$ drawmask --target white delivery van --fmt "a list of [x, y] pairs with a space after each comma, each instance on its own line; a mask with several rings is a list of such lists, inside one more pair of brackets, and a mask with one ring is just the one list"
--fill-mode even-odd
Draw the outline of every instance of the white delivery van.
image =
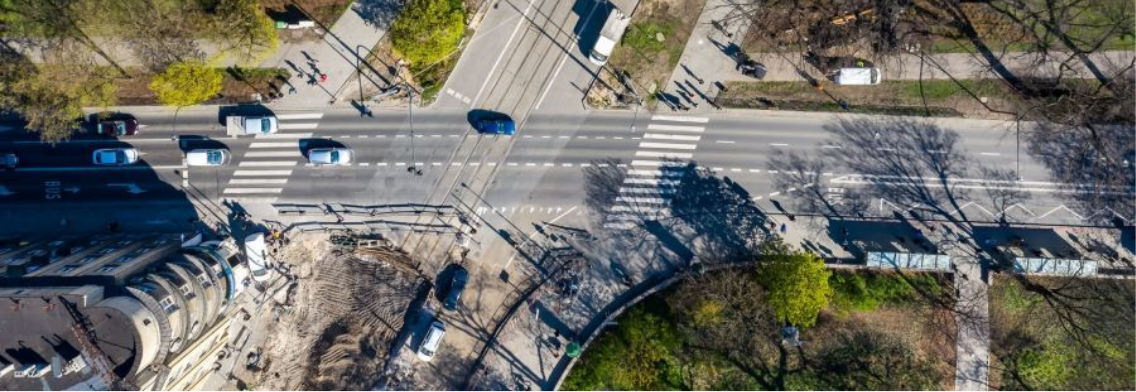
[[270, 279], [271, 273], [269, 262], [269, 258], [265, 241], [264, 233], [256, 233], [246, 237], [244, 242], [246, 262], [254, 280], [260, 282], [264, 282]]
[[607, 62], [616, 44], [619, 42], [630, 23], [631, 19], [630, 15], [627, 15], [617, 8], [613, 8], [602, 28], [599, 36], [589, 56], [591, 62], [602, 67]]
[[874, 67], [864, 67], [854, 68], [841, 68], [830, 74], [831, 79], [838, 85], [875, 85], [879, 84], [882, 78], [879, 69]]

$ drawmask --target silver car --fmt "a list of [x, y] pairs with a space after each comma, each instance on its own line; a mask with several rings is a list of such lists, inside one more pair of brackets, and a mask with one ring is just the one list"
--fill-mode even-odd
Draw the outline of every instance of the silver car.
[[308, 154], [309, 162], [316, 165], [347, 165], [353, 162], [353, 150], [346, 148], [320, 148], [310, 150]]
[[136, 149], [130, 148], [108, 148], [94, 151], [92, 158], [94, 165], [111, 166], [118, 166], [131, 165], [137, 163], [139, 157], [139, 153]]

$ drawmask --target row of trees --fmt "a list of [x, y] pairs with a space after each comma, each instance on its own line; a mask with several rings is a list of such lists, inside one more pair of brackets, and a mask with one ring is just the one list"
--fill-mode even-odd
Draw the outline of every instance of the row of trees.
[[[150, 85], [161, 103], [175, 107], [200, 103], [214, 96], [221, 88], [221, 74], [207, 65], [227, 57], [239, 63], [255, 63], [278, 46], [275, 28], [257, 0], [215, 0], [197, 1], [175, 0], [0, 0], [0, 21], [10, 42], [0, 50], [0, 105], [26, 118], [28, 131], [37, 132], [45, 142], [67, 139], [78, 126], [85, 107], [115, 105], [118, 81], [151, 73], [157, 75]], [[129, 69], [102, 46], [125, 45], [144, 70]], [[207, 41], [220, 50], [214, 58], [207, 58], [201, 45]], [[37, 57], [38, 64], [25, 57], [28, 53]]]
[[[815, 256], [797, 253], [776, 253], [759, 263], [757, 271], [726, 271], [695, 278], [645, 300], [620, 317], [617, 324], [597, 339], [574, 367], [562, 388], [569, 390], [847, 390], [938, 389], [954, 373], [921, 343], [855, 320], [833, 315], [818, 323], [816, 312], [833, 309], [825, 303], [830, 296], [868, 297], [854, 292], [834, 293], [827, 282], [858, 278], [853, 274], [832, 275]], [[787, 319], [800, 326], [812, 325], [802, 336], [802, 346], [783, 338], [782, 331]], [[902, 279], [882, 275], [879, 280], [903, 285]], [[922, 317], [916, 307], [903, 307], [903, 311]], [[894, 294], [886, 300], [893, 304], [904, 299]], [[909, 323], [932, 323], [921, 319]], [[795, 294], [806, 299], [788, 299]]]

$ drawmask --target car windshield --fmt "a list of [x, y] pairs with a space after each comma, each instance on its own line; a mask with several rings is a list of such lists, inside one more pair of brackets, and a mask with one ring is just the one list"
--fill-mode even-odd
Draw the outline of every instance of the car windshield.
[[207, 154], [207, 162], [211, 164], [220, 164], [222, 160], [222, 155], [220, 151], [208, 151]]
[[602, 63], [602, 62], [606, 62], [608, 60], [608, 56], [601, 54], [598, 52], [593, 51], [592, 55], [594, 59]]
[[114, 124], [115, 132], [119, 135], [125, 135], [126, 133], [126, 126], [125, 122], [119, 121], [115, 121]]
[[332, 150], [330, 153], [330, 161], [334, 163], [339, 161], [339, 152], [336, 150]]
[[262, 130], [263, 131], [261, 132], [266, 134], [270, 132], [270, 121], [267, 120], [269, 119], [261, 119]]

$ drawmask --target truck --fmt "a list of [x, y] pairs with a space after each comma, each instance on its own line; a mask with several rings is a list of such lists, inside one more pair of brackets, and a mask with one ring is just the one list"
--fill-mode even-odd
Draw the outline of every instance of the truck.
[[276, 116], [238, 116], [234, 115], [226, 117], [226, 127], [227, 135], [233, 137], [245, 135], [262, 135], [273, 134], [278, 131], [278, 125]]
[[599, 36], [589, 56], [590, 61], [599, 66], [603, 66], [608, 60], [615, 46], [619, 42], [631, 21], [630, 15], [624, 14], [619, 8], [613, 8], [607, 18], [602, 28]]

